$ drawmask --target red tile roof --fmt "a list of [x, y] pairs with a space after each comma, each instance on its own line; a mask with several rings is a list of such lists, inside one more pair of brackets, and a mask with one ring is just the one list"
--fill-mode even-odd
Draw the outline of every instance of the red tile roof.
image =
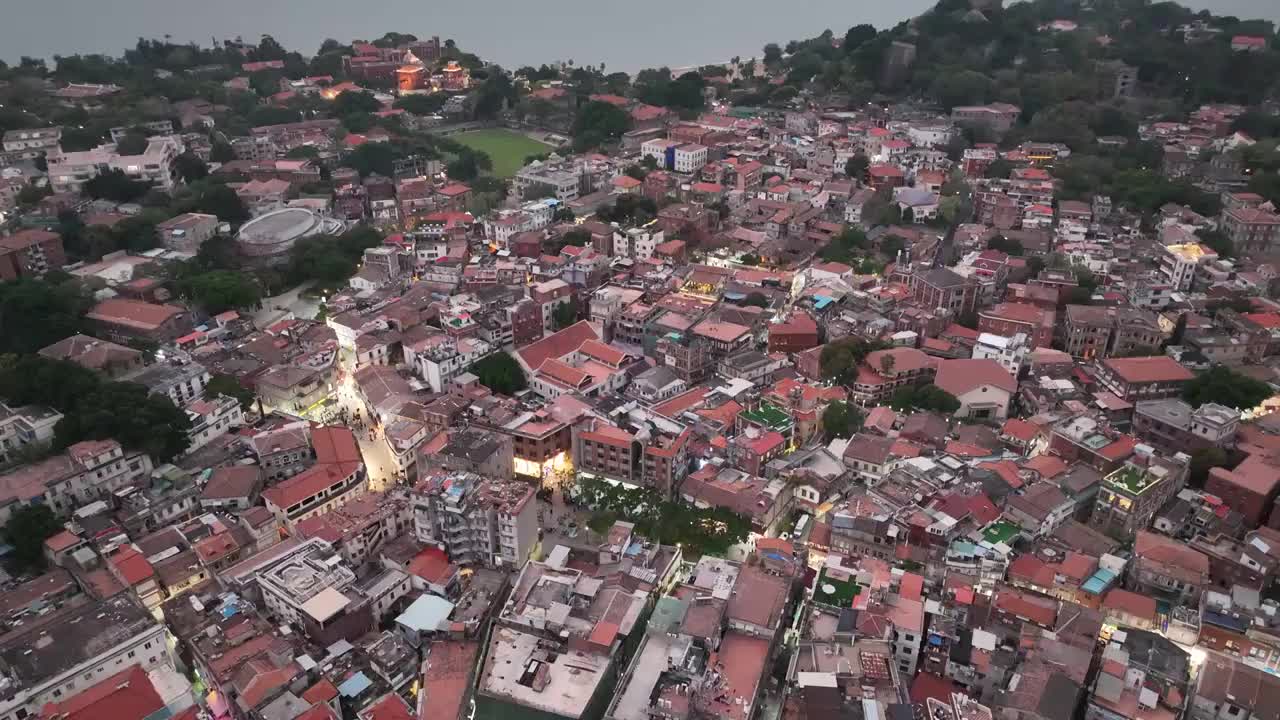
[[183, 308], [172, 305], [162, 305], [124, 298], [112, 298], [99, 303], [89, 310], [85, 317], [91, 320], [125, 326], [141, 330], [155, 330], [174, 317], [185, 312]]
[[406, 568], [409, 573], [425, 580], [429, 583], [444, 586], [458, 571], [457, 566], [450, 563], [446, 552], [429, 546], [412, 559]]
[[1017, 380], [995, 360], [987, 359], [950, 359], [939, 361], [935, 385], [940, 388], [957, 397], [984, 385], [988, 385], [1002, 389], [1012, 394], [1017, 391]]
[[329, 463], [318, 464], [266, 490], [262, 497], [281, 509], [286, 509], [342, 481], [359, 470], [359, 463]]
[[583, 320], [515, 351], [517, 356], [530, 370], [537, 370], [546, 359], [560, 358], [579, 349], [586, 342], [590, 340], [600, 341], [600, 337], [590, 322]]
[[363, 457], [353, 431], [348, 428], [339, 426], [312, 427], [311, 436], [312, 444], [316, 457], [317, 463], [363, 463]]
[[1189, 370], [1167, 355], [1156, 355], [1158, 356], [1122, 358], [1109, 358], [1103, 361], [1104, 366], [1111, 370], [1116, 376], [1129, 383], [1175, 382], [1188, 381], [1194, 378], [1194, 374]]
[[144, 556], [129, 544], [120, 548], [110, 559], [111, 564], [116, 570], [120, 578], [129, 586], [135, 586], [155, 576], [155, 570]]
[[133, 665], [127, 669], [105, 678], [63, 701], [46, 704], [40, 713], [43, 719], [57, 718], [61, 720], [142, 720], [166, 707], [149, 679], [145, 670], [139, 665]]
[[1157, 612], [1157, 603], [1154, 597], [1142, 595], [1122, 589], [1117, 588], [1109, 591], [1103, 599], [1103, 609], [1120, 611], [1139, 618], [1154, 622]]

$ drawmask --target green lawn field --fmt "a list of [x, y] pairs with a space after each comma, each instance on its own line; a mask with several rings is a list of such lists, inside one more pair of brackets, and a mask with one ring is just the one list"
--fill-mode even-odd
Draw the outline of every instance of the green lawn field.
[[488, 154], [492, 161], [494, 174], [505, 178], [512, 177], [524, 164], [526, 156], [543, 154], [553, 150], [552, 146], [536, 141], [518, 133], [504, 129], [496, 128], [463, 133], [450, 137], [460, 143]]

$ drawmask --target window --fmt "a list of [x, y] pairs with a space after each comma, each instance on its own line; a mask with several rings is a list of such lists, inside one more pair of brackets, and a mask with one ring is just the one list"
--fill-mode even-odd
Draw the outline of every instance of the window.
[[136, 653], [135, 651], [129, 651], [128, 656], [131, 659], [135, 657]]

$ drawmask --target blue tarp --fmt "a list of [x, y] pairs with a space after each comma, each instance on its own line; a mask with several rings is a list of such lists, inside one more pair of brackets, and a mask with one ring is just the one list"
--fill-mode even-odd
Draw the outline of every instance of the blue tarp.
[[338, 690], [341, 696], [354, 698], [372, 686], [373, 682], [361, 671], [352, 676], [339, 685]]
[[835, 301], [830, 297], [821, 295], [813, 295], [815, 308], [820, 310]]
[[1096, 595], [1100, 595], [1108, 589], [1117, 576], [1115, 573], [1105, 568], [1100, 568], [1083, 584], [1082, 589], [1086, 592]]

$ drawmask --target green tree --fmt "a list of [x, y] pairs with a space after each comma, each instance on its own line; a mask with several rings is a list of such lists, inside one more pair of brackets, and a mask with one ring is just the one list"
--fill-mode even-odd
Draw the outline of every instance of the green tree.
[[208, 175], [208, 167], [198, 156], [188, 150], [174, 159], [174, 168], [183, 181], [189, 183], [204, 178]]
[[252, 275], [230, 270], [214, 270], [196, 275], [185, 280], [182, 284], [186, 294], [208, 314], [215, 314], [232, 309], [246, 309], [256, 307], [261, 299], [261, 290]]
[[44, 554], [44, 541], [65, 529], [49, 507], [42, 504], [33, 504], [19, 507], [12, 512], [4, 528], [4, 540], [13, 548], [9, 558], [12, 569], [19, 573], [43, 569], [47, 563]]
[[82, 440], [115, 439], [125, 446], [146, 452], [158, 462], [169, 462], [188, 448], [191, 422], [186, 412], [175, 406], [167, 396], [151, 394], [146, 387], [131, 383], [106, 383], [80, 401], [55, 426], [54, 448], [63, 449]]
[[232, 397], [238, 401], [243, 411], [249, 411], [252, 407], [255, 397], [254, 392], [240, 383], [238, 379], [233, 376], [219, 373], [211, 375], [210, 379], [205, 388], [205, 397], [210, 399], [222, 396]]
[[1205, 485], [1210, 470], [1214, 467], [1224, 467], [1228, 461], [1228, 455], [1224, 450], [1215, 446], [1195, 451], [1191, 457], [1188, 474], [1188, 483], [1192, 488], [1202, 489]]
[[248, 221], [250, 214], [248, 209], [244, 202], [231, 187], [221, 184], [211, 184], [200, 191], [193, 200], [192, 211], [214, 215], [220, 220], [236, 226]]
[[416, 115], [435, 115], [443, 108], [449, 97], [448, 93], [432, 93], [428, 94], [417, 94], [401, 96], [394, 103], [394, 107]]
[[130, 131], [123, 136], [117, 143], [116, 150], [119, 154], [129, 156], [141, 155], [145, 152], [149, 142], [147, 136], [140, 132], [134, 131]]
[[515, 359], [507, 352], [498, 352], [481, 359], [472, 365], [469, 371], [477, 376], [480, 383], [496, 393], [507, 395], [511, 395], [527, 388], [527, 380], [523, 370]]
[[1184, 387], [1183, 397], [1188, 403], [1197, 408], [1206, 403], [1215, 403], [1240, 410], [1252, 409], [1273, 394], [1270, 385], [1237, 372], [1224, 365], [1216, 365], [1207, 371], [1200, 373]]
[[344, 117], [348, 115], [360, 113], [365, 114], [374, 113], [382, 110], [382, 105], [371, 93], [363, 91], [347, 91], [338, 95], [333, 101], [332, 109], [334, 117]]
[[844, 170], [846, 175], [851, 178], [860, 179], [864, 177], [869, 166], [869, 159], [865, 154], [857, 153], [849, 158], [845, 164]]
[[618, 138], [630, 129], [632, 119], [625, 111], [609, 103], [598, 101], [591, 101], [581, 106], [578, 111], [572, 129], [576, 145], [585, 148], [593, 147]]
[[823, 431], [828, 439], [839, 438], [849, 438], [861, 428], [863, 417], [856, 407], [842, 401], [834, 401], [827, 406], [822, 415], [821, 422]]
[[571, 302], [566, 302], [556, 306], [552, 314], [553, 328], [558, 331], [568, 327], [578, 321], [578, 311], [575, 303]]
[[870, 341], [855, 337], [846, 337], [824, 345], [819, 357], [820, 370], [823, 378], [844, 385], [851, 384], [857, 377], [859, 366], [869, 353], [887, 347], [884, 343], [877, 341]]
[[210, 157], [211, 161], [221, 163], [229, 162], [236, 159], [234, 151], [232, 147], [229, 143], [221, 141], [215, 141], [211, 146]]
[[127, 203], [136, 201], [145, 195], [151, 187], [150, 183], [133, 179], [120, 170], [114, 169], [107, 169], [89, 180], [84, 185], [84, 192], [91, 197], [119, 203]]
[[83, 317], [91, 302], [91, 298], [78, 281], [68, 281], [57, 284], [35, 279], [21, 279], [0, 284], [0, 353], [32, 353], [63, 338], [80, 332], [83, 327]]

